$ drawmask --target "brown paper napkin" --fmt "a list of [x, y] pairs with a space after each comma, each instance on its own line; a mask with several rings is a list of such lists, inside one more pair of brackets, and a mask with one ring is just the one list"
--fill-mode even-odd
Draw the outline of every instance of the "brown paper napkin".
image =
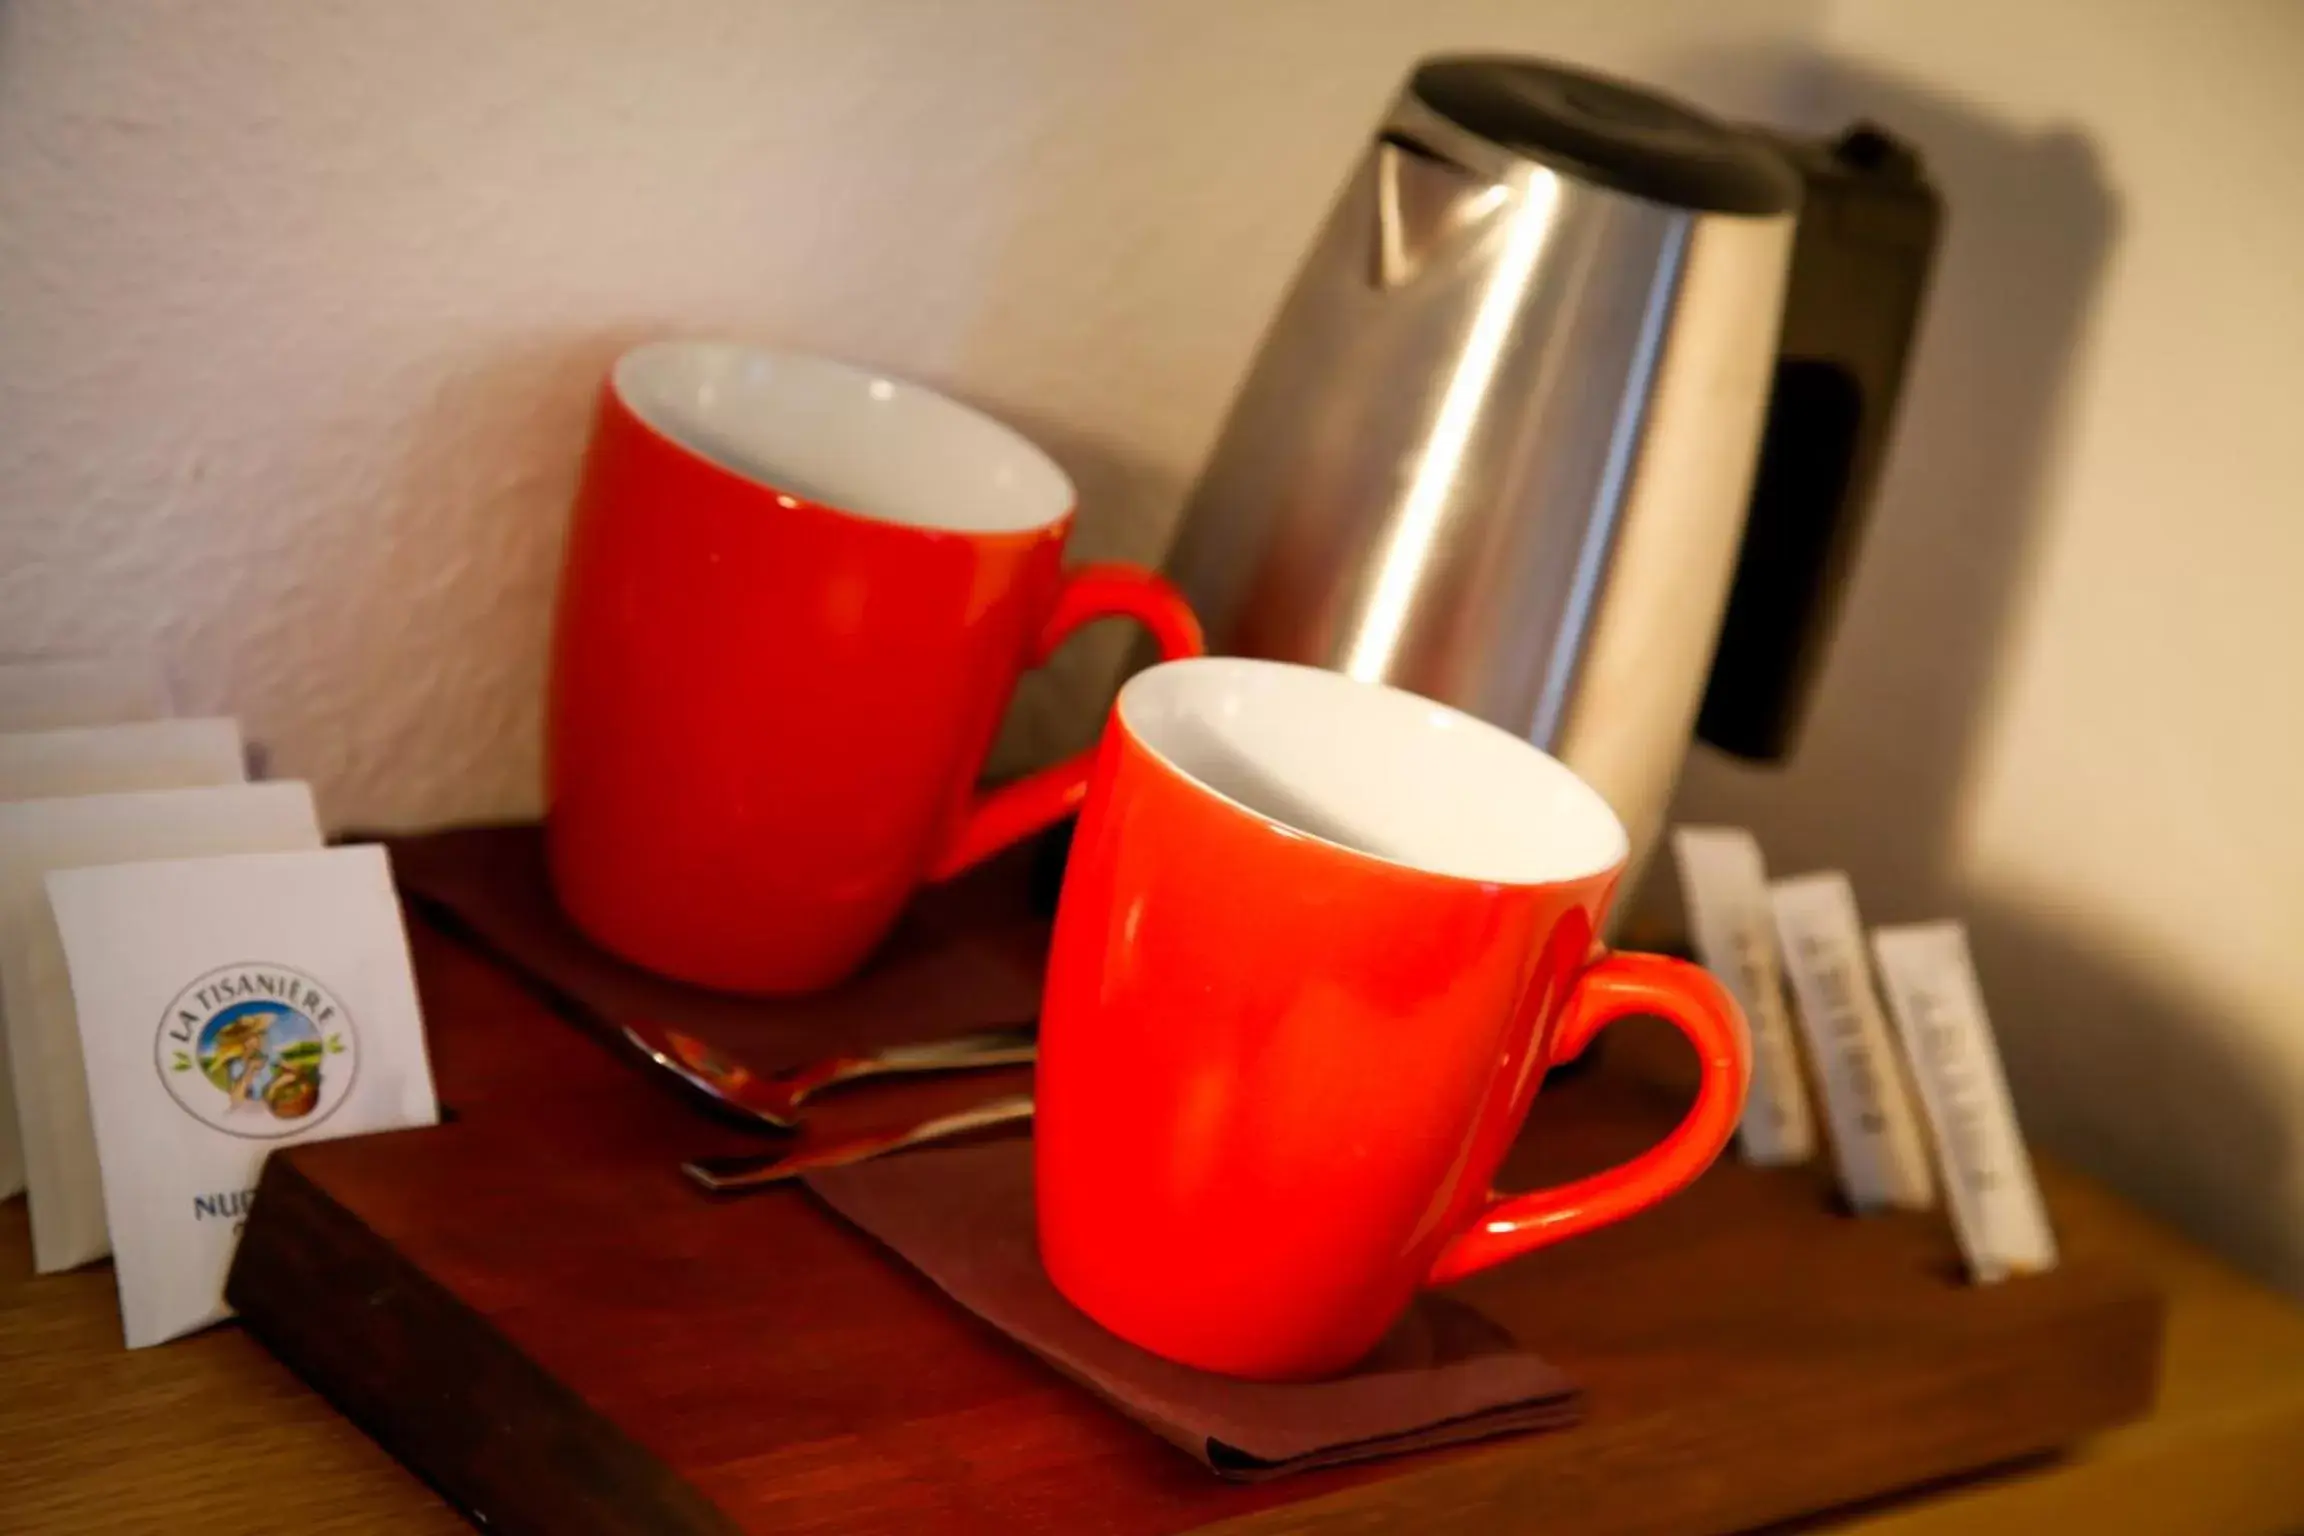
[[610, 1037], [619, 1023], [643, 1016], [688, 1030], [735, 1054], [755, 1069], [783, 1070], [831, 1055], [1027, 1022], [1036, 1017], [1048, 923], [1029, 901], [1030, 852], [1007, 856], [923, 895], [860, 975], [838, 988], [804, 997], [759, 999], [709, 991], [656, 976], [593, 945], [561, 912], [550, 888], [539, 829], [532, 825], [468, 829], [392, 841], [393, 861], [400, 888], [422, 911], [502, 959], [577, 1023]]
[[1574, 1422], [1580, 1416], [1575, 1389], [1567, 1378], [1480, 1313], [1446, 1296], [1425, 1292], [1376, 1351], [1347, 1375], [1310, 1383], [1253, 1383], [1204, 1373], [1158, 1358], [1110, 1334], [1067, 1302], [1047, 1279], [1035, 1249], [1030, 1140], [1014, 1140], [901, 1155], [808, 1176], [806, 1183], [825, 1203], [920, 1271], [954, 1300], [1116, 1408], [1227, 1477], [1248, 1480]]
[[[1573, 1422], [1578, 1412], [1573, 1385], [1478, 1312], [1448, 1297], [1426, 1294], [1366, 1362], [1345, 1376], [1309, 1384], [1259, 1384], [1212, 1376], [1162, 1360], [1110, 1335], [1061, 1298], [1040, 1268], [1034, 1235], [1029, 1140], [1017, 1139], [892, 1157], [812, 1177], [816, 1194], [967, 1308], [1098, 1396], [1225, 1476], [1245, 1480]], [[509, 826], [395, 840], [392, 861], [404, 895], [477, 942], [588, 1028], [612, 1035], [616, 1021], [644, 1015], [691, 1030], [761, 1068], [787, 1068], [832, 1052], [927, 1038], [1033, 1016], [1047, 929], [1029, 897], [1030, 855], [1003, 861], [926, 895], [862, 974], [839, 989], [807, 998], [762, 1000], [713, 993], [657, 977], [593, 947], [559, 912], [548, 885], [537, 828]], [[888, 1091], [860, 1085], [842, 1099]]]

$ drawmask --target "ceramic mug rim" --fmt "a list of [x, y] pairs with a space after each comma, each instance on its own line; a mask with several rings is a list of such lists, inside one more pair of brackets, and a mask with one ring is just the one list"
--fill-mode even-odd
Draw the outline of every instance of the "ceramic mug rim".
[[[1620, 871], [1629, 858], [1629, 835], [1608, 802], [1574, 770], [1517, 735], [1450, 706], [1384, 683], [1359, 680], [1328, 669], [1258, 658], [1209, 656], [1166, 662], [1137, 673], [1120, 691], [1113, 715], [1132, 743], [1189, 788], [1288, 842], [1319, 847], [1362, 865], [1455, 884], [1530, 889], [1585, 883]], [[1195, 763], [1212, 747], [1258, 758], [1258, 768], [1280, 756], [1280, 773], [1342, 814], [1387, 821], [1387, 847], [1302, 824], [1305, 819], [1250, 803]], [[1235, 709], [1226, 722], [1230, 740], [1194, 733], [1209, 722], [1204, 706], [1182, 707], [1194, 697], [1228, 701]], [[1452, 781], [1420, 794], [1400, 774], [1412, 768]], [[1407, 735], [1428, 751], [1391, 752]], [[1340, 730], [1306, 730], [1313, 712]], [[1240, 709], [1249, 689], [1262, 690], [1255, 710]]]
[[[869, 523], [935, 535], [981, 538], [1040, 535], [1064, 528], [1077, 505], [1075, 487], [1059, 465], [1025, 435], [989, 414], [917, 381], [824, 356], [724, 339], [676, 338], [645, 342], [622, 353], [610, 368], [607, 390], [641, 428], [683, 455], [771, 496], [787, 510], [804, 505]], [[803, 422], [801, 407], [817, 417]]]

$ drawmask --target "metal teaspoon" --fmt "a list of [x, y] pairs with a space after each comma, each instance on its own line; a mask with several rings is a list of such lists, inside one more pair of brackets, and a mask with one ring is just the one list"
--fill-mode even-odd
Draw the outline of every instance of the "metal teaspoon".
[[809, 1172], [845, 1166], [898, 1150], [1030, 1118], [1034, 1112], [1034, 1100], [1027, 1094], [1000, 1098], [963, 1110], [921, 1121], [908, 1128], [864, 1134], [818, 1148], [787, 1154], [753, 1155], [696, 1159], [682, 1164], [682, 1172], [703, 1189], [716, 1194], [729, 1194], [772, 1186]]

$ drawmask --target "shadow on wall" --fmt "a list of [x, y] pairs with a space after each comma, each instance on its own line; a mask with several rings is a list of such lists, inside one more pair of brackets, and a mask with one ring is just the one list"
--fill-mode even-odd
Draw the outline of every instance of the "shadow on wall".
[[[1107, 442], [1099, 441], [1053, 417], [1007, 407], [993, 411], [1056, 459], [1073, 482], [1079, 513], [1067, 547], [1066, 564], [1119, 561], [1157, 567], [1163, 555], [1167, 529], [1186, 491], [1185, 481], [1164, 466]], [[1003, 780], [1094, 744], [1122, 662], [1143, 637], [1138, 626], [1120, 619], [1095, 623], [1065, 644], [1047, 665], [1023, 677], [987, 764], [987, 778]]]
[[1847, 864], [1865, 889], [1923, 909], [1947, 899], [1961, 805], [2049, 491], [2066, 412], [2066, 395], [2117, 219], [2089, 142], [2069, 130], [2028, 134], [1901, 80], [1821, 60], [1810, 93], [1820, 127], [1868, 118], [1916, 144], [1946, 201], [1946, 229], [1899, 420], [1814, 708], [1790, 765], [1756, 768], [1700, 747], [1690, 762], [1676, 808], [1679, 816], [1745, 819], [1765, 834], [1772, 867]]
[[[381, 777], [420, 774], [449, 788], [430, 800], [524, 811], [542, 804], [541, 700], [560, 553], [596, 393], [615, 356], [660, 328], [494, 342], [484, 350], [443, 359], [424, 405], [405, 421], [400, 475], [376, 499], [374, 537], [332, 545], [311, 573], [351, 604], [379, 606], [386, 615], [342, 629], [364, 643], [307, 671], [364, 706], [324, 747], [330, 760], [287, 765], [336, 787], [348, 804], [426, 804]], [[424, 727], [446, 710], [457, 716], [450, 757], [410, 763], [404, 743], [442, 734]]]
[[[2265, 1221], [2263, 1203], [2278, 1188], [2294, 1203], [2299, 1133], [2270, 1076], [2196, 1001], [2173, 990], [2073, 915], [2014, 904], [1968, 885], [1957, 863], [1967, 797], [2061, 453], [2068, 399], [2120, 212], [2087, 137], [2067, 127], [2031, 133], [1900, 77], [1823, 58], [1808, 94], [1818, 129], [1866, 117], [1917, 143], [1947, 201], [1947, 235], [1902, 414], [1862, 558], [1803, 743], [1787, 768], [1754, 768], [1699, 747], [1682, 782], [1673, 819], [1748, 824], [1763, 838], [1773, 869], [1848, 868], [1874, 923], [1956, 914], [1966, 918], [2030, 1134], [2291, 1288], [2304, 1285], [2304, 1223]], [[1670, 891], [1644, 892], [1644, 925], [1672, 923]]]
[[2028, 1135], [2293, 1295], [2304, 1296], [2304, 1137], [2288, 1074], [2191, 995], [2055, 915], [1980, 896], [1946, 907], [1965, 916]]

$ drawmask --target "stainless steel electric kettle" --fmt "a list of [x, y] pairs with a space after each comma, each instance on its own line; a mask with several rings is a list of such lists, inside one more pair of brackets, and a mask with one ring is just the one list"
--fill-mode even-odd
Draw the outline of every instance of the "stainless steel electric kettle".
[[1769, 140], [1632, 85], [1529, 59], [1455, 56], [1417, 66], [1331, 212], [1270, 330], [1187, 510], [1168, 564], [1222, 651], [1304, 661], [1423, 692], [1516, 731], [1561, 757], [1606, 794], [1632, 832], [1635, 872], [1654, 840], [1702, 702], [1706, 735], [1736, 751], [1775, 756], [1788, 743], [1875, 467], [1934, 245], [1937, 206], [1908, 151], [1868, 129], [1828, 147]]

